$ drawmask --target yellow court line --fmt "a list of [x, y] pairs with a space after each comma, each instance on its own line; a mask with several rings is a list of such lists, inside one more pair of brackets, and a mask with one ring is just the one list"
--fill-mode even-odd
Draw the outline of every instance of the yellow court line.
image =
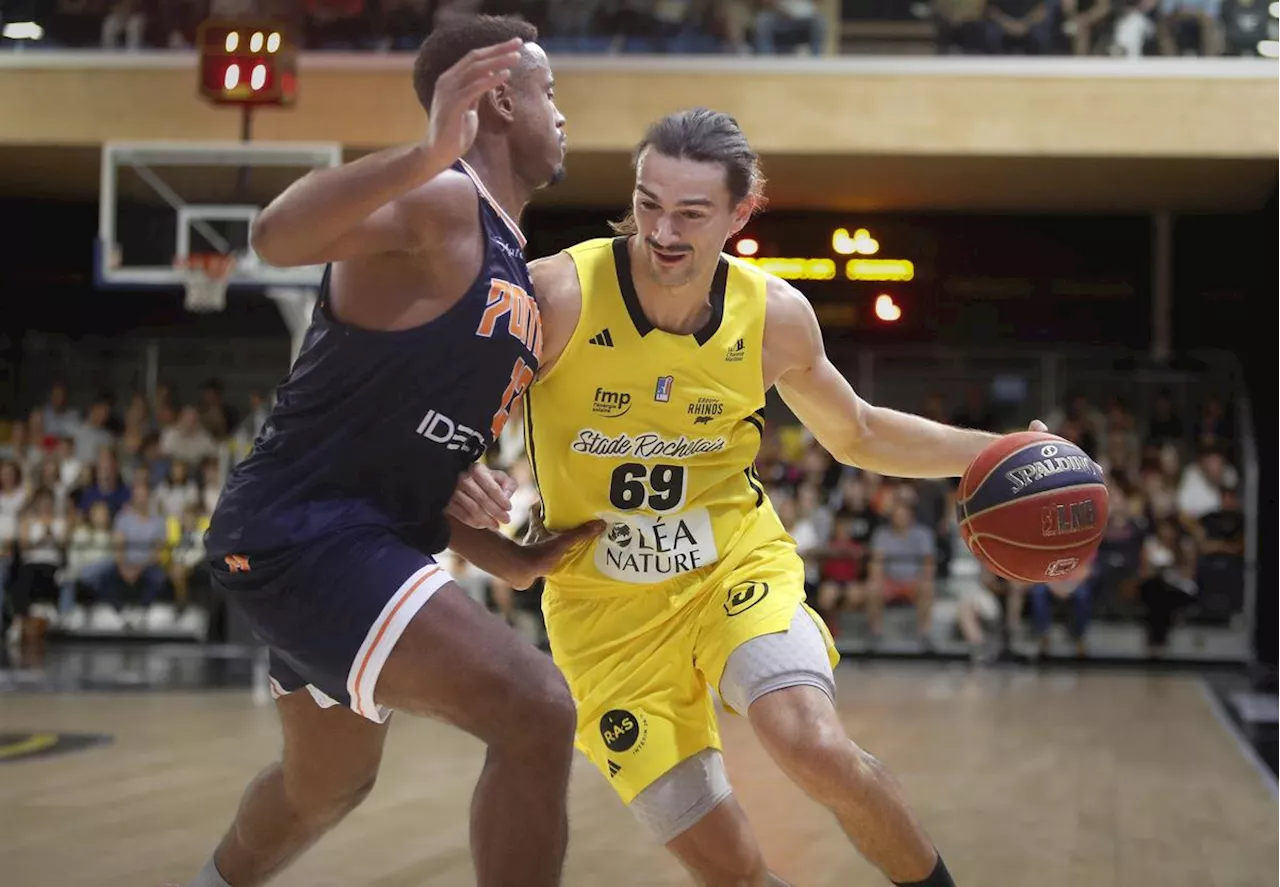
[[0, 745], [0, 760], [38, 752], [48, 749], [57, 743], [58, 735], [49, 733], [34, 734], [24, 739], [5, 745]]

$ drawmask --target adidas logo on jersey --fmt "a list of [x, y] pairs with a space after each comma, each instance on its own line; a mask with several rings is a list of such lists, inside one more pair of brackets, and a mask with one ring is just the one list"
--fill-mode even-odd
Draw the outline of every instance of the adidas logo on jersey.
[[617, 775], [623, 767], [612, 760], [608, 760], [608, 767], [611, 778]]
[[614, 347], [613, 339], [609, 330], [606, 328], [589, 339], [590, 344], [611, 348]]
[[745, 344], [743, 339], [739, 338], [733, 346], [726, 351], [726, 362], [739, 362], [744, 359], [745, 351]]

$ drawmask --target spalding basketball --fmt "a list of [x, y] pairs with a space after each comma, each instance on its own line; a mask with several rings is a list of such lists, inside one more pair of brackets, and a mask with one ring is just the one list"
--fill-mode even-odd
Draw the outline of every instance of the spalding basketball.
[[1082, 573], [1098, 548], [1109, 519], [1109, 496], [1101, 471], [1092, 458], [1073, 443], [1050, 433], [1028, 431], [1007, 435], [987, 446], [971, 463], [961, 479], [957, 497], [957, 517], [962, 538], [977, 559], [996, 574], [1010, 580], [1035, 583], [1059, 581]]

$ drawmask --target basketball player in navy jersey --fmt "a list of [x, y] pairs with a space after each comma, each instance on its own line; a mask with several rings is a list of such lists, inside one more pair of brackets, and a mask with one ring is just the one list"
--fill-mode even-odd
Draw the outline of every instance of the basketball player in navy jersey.
[[[469, 528], [446, 513], [458, 480], [497, 438], [538, 367], [542, 332], [516, 221], [532, 193], [563, 176], [564, 120], [554, 104], [551, 72], [531, 26], [516, 20], [480, 16], [436, 29], [420, 50], [414, 69], [414, 88], [431, 118], [422, 143], [385, 151], [299, 180], [261, 213], [252, 230], [253, 246], [266, 261], [279, 266], [326, 264], [324, 281], [307, 337], [250, 456], [231, 472], [205, 540], [217, 582], [270, 648], [270, 679], [283, 727], [283, 758], [260, 773], [245, 792], [233, 824], [191, 887], [252, 887], [268, 882], [360, 803], [374, 785], [392, 710], [443, 719], [485, 741], [488, 751], [471, 806], [472, 850], [479, 885], [558, 885], [567, 841], [566, 796], [575, 720], [572, 697], [550, 660], [469, 599], [431, 556], [448, 545], [466, 556]], [[522, 555], [546, 567], [597, 529], [591, 525]]]

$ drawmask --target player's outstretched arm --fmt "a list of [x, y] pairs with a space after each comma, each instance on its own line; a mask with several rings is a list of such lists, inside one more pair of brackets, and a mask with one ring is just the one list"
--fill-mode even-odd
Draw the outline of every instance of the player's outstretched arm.
[[477, 105], [484, 94], [504, 82], [518, 61], [522, 43], [519, 39], [472, 51], [440, 77], [434, 93], [428, 136], [420, 143], [380, 151], [339, 167], [310, 173], [288, 188], [259, 214], [251, 230], [251, 246], [266, 262], [279, 267], [319, 264], [373, 254], [413, 250], [431, 238], [434, 202], [447, 199], [446, 193], [432, 194], [424, 187], [468, 151], [478, 128]]
[[[781, 280], [770, 280], [764, 346], [766, 372], [789, 408], [837, 460], [884, 475], [900, 477], [959, 477], [984, 447], [999, 435], [945, 425], [914, 415], [871, 405], [861, 398], [827, 357], [818, 321], [806, 297]], [[1032, 430], [1043, 430], [1043, 424], [1035, 422]]]
[[536, 542], [518, 543], [493, 530], [476, 528], [451, 517], [449, 521], [451, 530], [449, 548], [480, 569], [503, 580], [518, 590], [528, 589], [538, 579], [548, 574], [573, 548], [592, 539], [604, 530], [603, 521], [593, 521]]
[[547, 574], [574, 547], [595, 537], [604, 529], [603, 521], [592, 521], [560, 534], [549, 533], [542, 522], [540, 505], [535, 506], [530, 516], [530, 532], [523, 545], [496, 531], [509, 520], [510, 496], [515, 490], [514, 482], [504, 473], [477, 463], [461, 476], [446, 510], [451, 532], [449, 547], [463, 558], [520, 590], [528, 588], [539, 578]]

